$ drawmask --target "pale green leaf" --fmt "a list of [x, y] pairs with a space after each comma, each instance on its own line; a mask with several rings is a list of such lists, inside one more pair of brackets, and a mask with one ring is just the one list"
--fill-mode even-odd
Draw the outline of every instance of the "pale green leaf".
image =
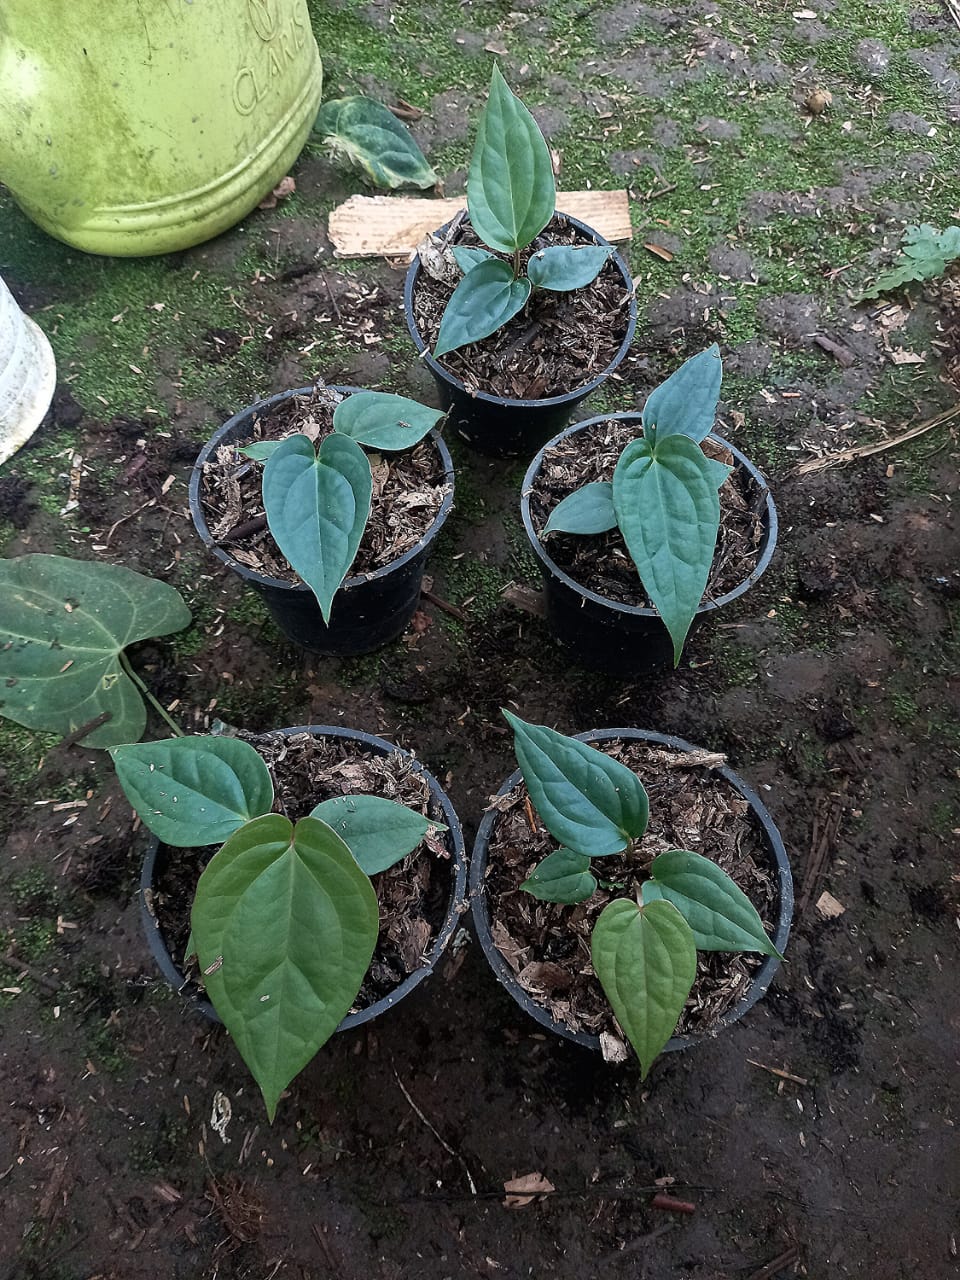
[[409, 186], [425, 189], [436, 184], [436, 176], [407, 127], [380, 103], [361, 95], [328, 101], [322, 106], [315, 121], [314, 130], [334, 155], [342, 156], [362, 170], [374, 185], [387, 189]]
[[451, 252], [457, 264], [465, 275], [476, 266], [485, 261], [489, 260], [494, 256], [490, 251], [481, 248], [466, 246], [452, 246]]
[[878, 297], [880, 293], [892, 291], [908, 283], [925, 281], [943, 275], [948, 263], [960, 257], [960, 227], [952, 226], [941, 232], [931, 224], [926, 223], [907, 227], [903, 234], [901, 254], [891, 269], [879, 276], [875, 284], [861, 295], [860, 300]]
[[488, 101], [482, 114], [469, 172], [467, 192], [469, 213], [472, 226], [481, 240], [495, 250], [511, 254], [529, 244], [551, 219], [555, 208], [555, 185], [549, 149], [533, 117], [507, 86], [498, 68], [494, 64]]
[[597, 887], [597, 880], [590, 871], [590, 857], [562, 847], [544, 858], [520, 887], [539, 900], [569, 904], [581, 902], [590, 897]]
[[654, 452], [643, 438], [626, 446], [614, 472], [613, 499], [619, 526], [644, 587], [673, 639], [675, 664], [679, 663], [684, 640], [702, 599], [712, 563], [718, 533], [720, 512], [715, 474], [697, 443], [683, 435], [671, 435], [659, 441]]
[[120, 654], [130, 643], [179, 631], [190, 624], [191, 614], [179, 593], [166, 584], [122, 567], [50, 555], [35, 554], [0, 561], [0, 714], [28, 728], [68, 734], [106, 712], [111, 719], [82, 738], [84, 746], [104, 748], [137, 741], [145, 731], [146, 713], [141, 695], [121, 666]]
[[437, 358], [450, 351], [482, 339], [500, 328], [523, 308], [530, 295], [531, 285], [526, 278], [516, 278], [509, 263], [497, 258], [491, 258], [473, 268], [460, 282], [446, 305], [433, 355]]
[[746, 896], [717, 864], [695, 852], [674, 849], [660, 854], [651, 865], [651, 879], [643, 885], [643, 898], [645, 903], [661, 898], [671, 902], [680, 912], [691, 928], [697, 949], [715, 951], [751, 951], [771, 955], [779, 955], [763, 928], [759, 914]]
[[242, 827], [213, 858], [200, 878], [192, 915], [192, 927], [208, 995], [261, 1089], [272, 1122], [280, 1094], [334, 1032], [358, 994], [374, 951], [378, 932], [378, 903], [373, 887], [342, 840], [324, 822], [305, 817], [292, 828], [288, 820], [273, 814]]
[[594, 925], [591, 943], [593, 967], [617, 1019], [639, 1058], [643, 1077], [673, 1033], [696, 976], [696, 951], [692, 931], [670, 902], [654, 902], [640, 910], [634, 901], [619, 898], [606, 906]]
[[237, 452], [251, 460], [260, 461], [266, 461], [282, 444], [282, 440], [263, 440], [254, 442], [245, 446], [238, 446]]
[[385, 451], [395, 451], [415, 446], [445, 415], [445, 411], [430, 408], [406, 397], [387, 393], [362, 391], [346, 397], [335, 408], [333, 419], [334, 430], [369, 448]]
[[273, 788], [269, 770], [258, 752], [246, 741], [227, 737], [188, 736], [149, 743], [119, 746], [110, 751], [124, 793], [148, 829], [164, 842], [178, 848], [197, 847], [221, 843], [248, 820], [269, 813], [273, 802]]
[[417, 847], [429, 829], [446, 830], [445, 826], [388, 799], [369, 795], [349, 795], [326, 800], [315, 806], [310, 815], [328, 824], [346, 843], [363, 871], [372, 876], [389, 868]]
[[584, 287], [594, 281], [613, 252], [612, 247], [591, 245], [580, 247], [562, 245], [541, 249], [531, 255], [527, 267], [527, 274], [533, 286], [559, 292], [568, 291]]
[[504, 708], [502, 712], [514, 731], [516, 755], [531, 799], [545, 826], [556, 840], [574, 852], [593, 857], [621, 852], [631, 840], [643, 834], [648, 821], [648, 800], [644, 788], [632, 770], [593, 747], [543, 726], [528, 724]]
[[589, 483], [565, 497], [552, 511], [543, 531], [543, 536], [557, 532], [585, 535], [600, 534], [617, 526], [616, 512], [614, 508], [612, 483], [607, 481]]
[[715, 421], [722, 377], [722, 364], [718, 345], [714, 344], [706, 350], [692, 357], [651, 393], [644, 406], [642, 416], [644, 429], [651, 444], [669, 435], [680, 434], [700, 442], [711, 432]]
[[370, 465], [361, 447], [348, 437], [335, 432], [322, 440], [318, 456], [308, 437], [299, 434], [288, 437], [266, 463], [263, 478], [263, 499], [270, 531], [288, 562], [315, 594], [325, 622], [329, 624], [332, 601], [354, 559], [370, 512], [372, 488]]

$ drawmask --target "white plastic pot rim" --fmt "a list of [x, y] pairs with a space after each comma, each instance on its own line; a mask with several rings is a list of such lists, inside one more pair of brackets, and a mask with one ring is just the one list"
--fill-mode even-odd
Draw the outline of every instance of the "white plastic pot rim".
[[0, 464], [8, 460], [33, 434], [48, 410], [56, 386], [56, 367], [54, 355], [47, 337], [36, 323], [23, 313], [4, 282], [0, 277]]

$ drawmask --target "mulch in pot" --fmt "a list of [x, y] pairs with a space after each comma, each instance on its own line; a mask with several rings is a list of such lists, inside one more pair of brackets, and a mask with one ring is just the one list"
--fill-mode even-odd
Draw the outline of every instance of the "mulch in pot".
[[[610, 259], [593, 282], [582, 289], [561, 293], [535, 288], [525, 307], [502, 328], [480, 341], [444, 354], [439, 362], [472, 393], [479, 391], [509, 399], [545, 399], [568, 394], [599, 376], [616, 357], [627, 332], [631, 298], [619, 268]], [[430, 349], [436, 344], [443, 312], [462, 276], [458, 267], [435, 267], [432, 254], [427, 262], [421, 254], [421, 267], [412, 301], [415, 326]], [[544, 230], [520, 255], [523, 271], [531, 255], [546, 246], [594, 244], [560, 214], [555, 214]], [[469, 247], [484, 247], [465, 214], [450, 236], [448, 244]], [[444, 279], [431, 275], [430, 271], [444, 272]]]
[[[594, 746], [636, 771], [650, 797], [650, 820], [635, 861], [619, 855], [593, 859], [591, 869], [602, 885], [586, 902], [573, 905], [541, 902], [519, 887], [544, 857], [559, 847], [533, 812], [536, 832], [532, 829], [523, 782], [496, 802], [498, 815], [491, 832], [485, 888], [489, 903], [493, 941], [512, 969], [520, 986], [558, 1022], [577, 1032], [622, 1037], [590, 959], [590, 941], [595, 920], [613, 898], [637, 898], [651, 859], [668, 848], [686, 848], [709, 858], [726, 871], [757, 909], [768, 933], [772, 937], [778, 905], [776, 870], [762, 833], [746, 799], [709, 766], [724, 762], [722, 757], [703, 752], [684, 752], [640, 742], [612, 739]], [[742, 998], [765, 957], [754, 953], [698, 952], [696, 978], [675, 1034], [708, 1034], [721, 1017]]]
[[[547, 450], [529, 497], [531, 519], [539, 538], [554, 508], [573, 491], [592, 481], [611, 481], [619, 458], [626, 445], [643, 434], [639, 420], [632, 422], [610, 419], [587, 426]], [[723, 447], [707, 439], [702, 446], [708, 456], [734, 467], [720, 491], [720, 525], [717, 544], [703, 600], [716, 600], [746, 581], [755, 569], [763, 552], [766, 493]], [[634, 607], [652, 607], [619, 528], [597, 535], [550, 534], [544, 545], [553, 562], [580, 585], [616, 603]]]
[[[255, 421], [249, 438], [219, 446], [203, 469], [200, 498], [211, 537], [239, 563], [265, 577], [292, 582], [301, 581], [279, 549], [267, 527], [262, 497], [263, 462], [253, 461], [238, 453], [238, 448], [262, 440], [281, 440], [300, 432], [317, 444], [333, 431], [333, 412], [342, 395], [320, 384], [310, 396], [292, 396]], [[365, 449], [371, 465], [373, 484], [371, 512], [349, 576], [370, 573], [392, 563], [421, 541], [436, 520], [446, 493], [445, 469], [441, 456], [428, 437], [410, 450], [389, 454]]]
[[[346, 794], [373, 794], [401, 803], [441, 823], [444, 815], [434, 804], [427, 781], [400, 754], [378, 755], [363, 743], [344, 738], [237, 733], [256, 748], [269, 767], [275, 790], [274, 811], [295, 821], [309, 814], [317, 802]], [[411, 973], [419, 969], [443, 926], [449, 903], [453, 865], [449, 832], [430, 830], [420, 845], [398, 864], [371, 878], [380, 906], [380, 931], [373, 959], [351, 1012], [367, 1007], [391, 993]], [[220, 846], [193, 849], [166, 848], [157, 862], [161, 869], [155, 881], [152, 908], [171, 956], [181, 968], [190, 929], [190, 911], [200, 874]], [[195, 959], [188, 973], [188, 994], [196, 991]]]

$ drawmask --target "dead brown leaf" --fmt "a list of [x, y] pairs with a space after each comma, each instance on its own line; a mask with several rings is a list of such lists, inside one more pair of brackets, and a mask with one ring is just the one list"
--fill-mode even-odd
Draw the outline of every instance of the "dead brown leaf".
[[674, 253], [664, 247], [652, 242], [647, 242], [643, 247], [656, 256], [667, 262], [671, 262], [675, 256]]
[[504, 1182], [504, 1189], [507, 1194], [504, 1203], [504, 1207], [523, 1207], [531, 1203], [536, 1199], [555, 1191], [555, 1187], [541, 1172], [535, 1172], [512, 1179]]

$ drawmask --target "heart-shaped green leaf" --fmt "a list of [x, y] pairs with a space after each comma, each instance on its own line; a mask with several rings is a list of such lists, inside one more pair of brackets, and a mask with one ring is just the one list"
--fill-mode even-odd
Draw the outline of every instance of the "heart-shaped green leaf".
[[590, 871], [590, 858], [562, 847], [544, 858], [520, 887], [539, 900], [569, 904], [581, 902], [590, 897], [597, 887], [597, 881]]
[[606, 906], [594, 925], [591, 943], [593, 967], [621, 1027], [638, 1055], [644, 1077], [676, 1027], [696, 974], [696, 950], [692, 931], [670, 902], [658, 901], [640, 909], [632, 900], [617, 899]]
[[590, 746], [544, 726], [529, 724], [505, 709], [501, 710], [514, 731], [517, 758], [533, 804], [551, 835], [571, 851], [591, 857], [606, 856], [622, 851], [631, 839], [641, 836], [646, 828], [649, 813], [647, 795], [636, 774], [626, 766]]
[[165, 843], [182, 848], [220, 844], [251, 818], [269, 814], [273, 801], [273, 788], [269, 770], [260, 755], [249, 743], [230, 737], [189, 736], [142, 744], [123, 745], [110, 751], [124, 793], [146, 826]]
[[714, 459], [707, 459], [709, 471], [718, 490], [723, 486], [733, 469], [731, 466]]
[[453, 246], [451, 250], [453, 257], [463, 273], [466, 274], [476, 266], [485, 261], [489, 260], [494, 256], [490, 251], [481, 248], [465, 246]]
[[437, 358], [456, 348], [478, 341], [497, 330], [521, 310], [530, 296], [531, 286], [528, 280], [515, 278], [510, 264], [498, 258], [491, 258], [472, 269], [461, 281], [450, 298], [445, 309], [433, 355]]
[[651, 865], [651, 878], [643, 886], [644, 904], [663, 898], [676, 906], [692, 930], [697, 949], [713, 951], [752, 951], [781, 957], [764, 930], [760, 917], [754, 906], [728, 875], [712, 861], [691, 851], [674, 849], [660, 854]]
[[365, 873], [370, 876], [388, 869], [417, 847], [429, 829], [446, 830], [445, 826], [388, 799], [369, 795], [348, 795], [323, 801], [313, 809], [310, 816], [325, 822], [342, 838]]
[[348, 437], [335, 432], [322, 440], [318, 456], [308, 437], [299, 434], [288, 437], [267, 461], [262, 482], [264, 504], [270, 531], [289, 563], [316, 595], [325, 623], [329, 623], [333, 597], [345, 578], [358, 548], [371, 509], [372, 481], [369, 463], [361, 447]]
[[543, 531], [544, 536], [556, 532], [562, 532], [583, 535], [600, 534], [616, 527], [617, 519], [613, 501], [612, 482], [602, 481], [589, 483], [565, 497], [552, 511]]
[[531, 255], [527, 267], [527, 275], [534, 286], [554, 291], [569, 291], [584, 287], [593, 281], [613, 252], [613, 248], [593, 245], [580, 247], [560, 245], [541, 249]]
[[436, 184], [436, 176], [407, 127], [380, 103], [361, 95], [328, 101], [322, 106], [315, 121], [314, 130], [333, 154], [342, 156], [362, 170], [374, 185], [388, 190], [410, 185], [424, 190]]
[[654, 451], [644, 438], [628, 444], [619, 458], [613, 480], [613, 500], [620, 530], [646, 590], [673, 639], [675, 665], [679, 663], [684, 640], [704, 594], [714, 554], [719, 526], [719, 501], [714, 473], [698, 444], [684, 435], [672, 435], [658, 441]]
[[692, 357], [650, 394], [643, 408], [642, 419], [645, 431], [652, 443], [672, 434], [681, 434], [695, 441], [702, 441], [713, 428], [722, 379], [722, 366], [718, 344], [714, 344], [706, 350]]
[[509, 89], [498, 68], [494, 65], [487, 104], [482, 114], [468, 177], [468, 209], [472, 226], [484, 243], [496, 250], [511, 254], [529, 244], [551, 219], [555, 208], [555, 185], [549, 149], [534, 118]]
[[406, 397], [387, 393], [363, 391], [341, 399], [334, 412], [333, 421], [334, 430], [369, 448], [386, 451], [395, 451], [415, 446], [445, 415], [445, 411], [430, 408]]
[[270, 814], [248, 824], [233, 835], [209, 863], [199, 881], [192, 914], [192, 929], [208, 995], [261, 1089], [272, 1122], [281, 1092], [334, 1032], [356, 998], [373, 954], [378, 934], [378, 903], [373, 887], [342, 840], [324, 823], [309, 817], [292, 826], [287, 819]]
[[83, 746], [105, 748], [139, 740], [145, 730], [146, 712], [140, 693], [123, 668], [121, 656], [125, 647], [138, 641], [179, 631], [190, 624], [191, 614], [179, 593], [169, 585], [122, 567], [50, 555], [34, 554], [0, 561], [0, 714], [28, 728], [68, 734], [107, 712], [111, 718], [84, 736]]
[[251, 460], [260, 461], [266, 461], [282, 444], [282, 440], [264, 440], [253, 442], [249, 445], [237, 447], [237, 452]]

